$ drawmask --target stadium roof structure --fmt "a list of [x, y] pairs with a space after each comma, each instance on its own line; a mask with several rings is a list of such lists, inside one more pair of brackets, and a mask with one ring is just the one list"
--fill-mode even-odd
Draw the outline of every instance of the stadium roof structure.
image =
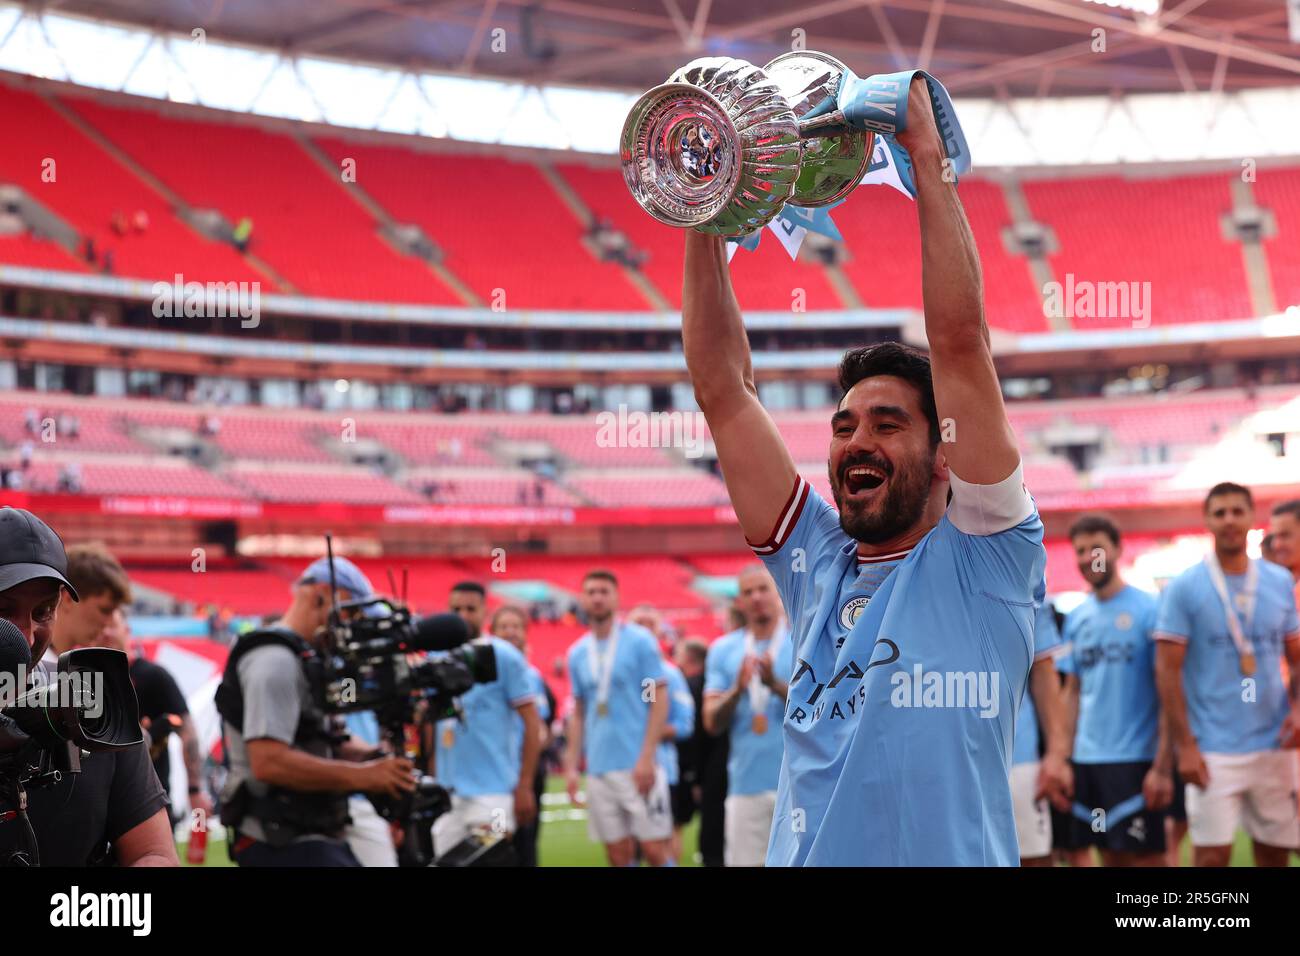
[[[801, 42], [806, 48], [833, 50], [862, 74], [922, 66], [941, 78], [955, 95], [989, 97], [1227, 90], [1300, 85], [1300, 12], [1289, 26], [1285, 0], [819, 0], [793, 5], [785, 0], [325, 0], [55, 0], [35, 8], [188, 34], [201, 28], [209, 38], [279, 49], [291, 56], [321, 55], [420, 70], [546, 83], [645, 89], [697, 55], [730, 55], [761, 63]], [[1098, 50], [1096, 29], [1105, 30], [1105, 49]], [[1120, 7], [1148, 7], [1154, 15]]]

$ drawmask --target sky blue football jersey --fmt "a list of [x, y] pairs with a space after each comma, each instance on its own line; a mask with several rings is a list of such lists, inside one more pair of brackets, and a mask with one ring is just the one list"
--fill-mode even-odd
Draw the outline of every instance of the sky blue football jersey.
[[1092, 593], [1068, 615], [1065, 625], [1066, 651], [1057, 662], [1060, 672], [1078, 676], [1079, 700], [1072, 760], [1080, 764], [1137, 762], [1154, 760], [1158, 742], [1159, 701], [1155, 676], [1155, 645], [1152, 637], [1158, 609], [1158, 598], [1129, 584], [1105, 602]]
[[1018, 865], [1019, 856], [1009, 783], [1014, 727], [1033, 655], [1033, 610], [1043, 599], [1043, 526], [1018, 470], [997, 486], [972, 486], [953, 476], [953, 501], [944, 517], [907, 553], [862, 562], [856, 542], [840, 529], [838, 513], [800, 478], [769, 540], [753, 547], [773, 575], [790, 619], [795, 660], [784, 722], [784, 753], [767, 865]]
[[[1242, 673], [1238, 653], [1230, 634], [1224, 608], [1205, 563], [1200, 561], [1169, 583], [1161, 597], [1156, 626], [1157, 639], [1173, 639], [1186, 644], [1183, 684], [1190, 727], [1202, 752], [1245, 753], [1278, 748], [1281, 725], [1290, 707], [1280, 671], [1285, 641], [1300, 639], [1292, 578], [1285, 568], [1260, 560], [1256, 605], [1247, 635], [1253, 645], [1256, 662], [1255, 673], [1249, 677]], [[1225, 575], [1226, 587], [1235, 603], [1243, 593], [1246, 575]]]

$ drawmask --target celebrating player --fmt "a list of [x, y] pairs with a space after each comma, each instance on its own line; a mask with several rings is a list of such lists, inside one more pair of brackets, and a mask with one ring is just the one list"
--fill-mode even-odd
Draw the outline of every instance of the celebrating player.
[[750, 625], [719, 638], [709, 649], [706, 665], [705, 727], [712, 735], [729, 735], [728, 791], [725, 803], [725, 834], [724, 857], [726, 866], [762, 866], [767, 853], [783, 751], [781, 728], [786, 704], [787, 682], [793, 669], [788, 629], [773, 577], [762, 565], [754, 565], [738, 575], [739, 600]]
[[838, 371], [843, 395], [832, 418], [828, 466], [835, 508], [810, 489], [757, 396], [746, 331], [731, 285], [723, 240], [696, 232], [687, 233], [683, 318], [684, 349], [696, 396], [713, 436], [733, 507], [748, 541], [772, 573], [791, 623], [795, 659], [784, 723], [786, 745], [767, 865], [1015, 865], [1019, 858], [1009, 781], [1014, 721], [1031, 666], [1034, 604], [1041, 601], [1045, 560], [1042, 523], [1023, 483], [1020, 458], [1004, 406], [984, 320], [979, 257], [945, 157], [924, 82], [918, 76], [910, 89], [907, 129], [896, 137], [911, 157], [920, 221], [924, 310], [930, 356], [893, 342], [846, 353]]
[[585, 752], [587, 767], [588, 828], [591, 839], [605, 845], [610, 866], [633, 866], [635, 841], [651, 866], [668, 864], [671, 852], [672, 818], [666, 770], [657, 761], [657, 749], [664, 736], [669, 707], [667, 678], [657, 643], [646, 629], [617, 619], [618, 589], [616, 577], [610, 571], [592, 570], [584, 578], [581, 598], [590, 630], [569, 649], [568, 666], [574, 700], [565, 763], [569, 800], [578, 803], [579, 759]]
[[[1174, 579], [1162, 595], [1156, 627], [1158, 684], [1163, 714], [1173, 738], [1179, 773], [1187, 784], [1186, 807], [1196, 866], [1227, 866], [1237, 826], [1242, 823], [1253, 841], [1256, 866], [1286, 866], [1288, 851], [1300, 848], [1300, 819], [1296, 814], [1297, 770], [1294, 748], [1300, 745], [1300, 680], [1300, 633], [1291, 577], [1281, 566], [1248, 558], [1246, 537], [1254, 522], [1254, 500], [1248, 487], [1226, 482], [1212, 487], [1203, 504], [1206, 524], [1214, 539], [1214, 549], [1206, 558]], [[1283, 653], [1293, 676], [1289, 698], [1280, 673]]]
[[1163, 808], [1173, 799], [1172, 754], [1160, 716], [1155, 680], [1155, 646], [1151, 638], [1158, 610], [1156, 597], [1128, 584], [1118, 570], [1122, 552], [1119, 529], [1104, 515], [1083, 515], [1069, 531], [1080, 573], [1093, 591], [1067, 618], [1065, 628], [1067, 651], [1057, 663], [1066, 680], [1067, 721], [1072, 731], [1077, 806], [1085, 809], [1088, 819], [1073, 818], [1070, 844], [1075, 847], [1098, 846], [1105, 866], [1164, 866], [1166, 838]]

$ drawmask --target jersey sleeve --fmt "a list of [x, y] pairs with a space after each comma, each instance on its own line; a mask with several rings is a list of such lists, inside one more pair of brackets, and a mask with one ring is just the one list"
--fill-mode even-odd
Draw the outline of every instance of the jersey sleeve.
[[994, 535], [1016, 527], [1036, 512], [1035, 505], [1026, 488], [1023, 477], [1023, 464], [1018, 464], [1015, 470], [1000, 482], [989, 485], [968, 483], [950, 471], [950, 487], [953, 495], [947, 509], [948, 520], [964, 534], [976, 536]]
[[580, 640], [570, 648], [567, 658], [567, 667], [571, 692], [574, 699], [585, 704], [586, 690], [581, 676], [578, 672], [578, 662], [582, 641]]
[[499, 678], [502, 682], [507, 699], [511, 705], [516, 708], [535, 701], [536, 690], [531, 679], [526, 661], [517, 649], [503, 642], [494, 642], [497, 654]]
[[790, 620], [799, 620], [803, 596], [809, 590], [805, 585], [816, 567], [851, 540], [840, 528], [839, 515], [835, 508], [816, 493], [805, 479], [799, 476], [788, 500], [769, 537], [762, 543], [747, 542], [772, 575]]
[[1156, 640], [1165, 640], [1186, 644], [1193, 632], [1183, 584], [1184, 578], [1181, 576], [1170, 582], [1161, 596], [1153, 635]]
[[545, 722], [549, 722], [552, 717], [552, 713], [546, 686], [540, 672], [535, 667], [529, 666], [528, 670], [530, 682], [538, 708], [539, 717]]
[[1034, 662], [1049, 658], [1059, 657], [1063, 644], [1052, 606], [1048, 601], [1044, 600], [1036, 609], [1034, 623]]
[[706, 669], [704, 690], [705, 694], [726, 693], [734, 686], [736, 676], [729, 664], [729, 639], [724, 637], [715, 642], [709, 649], [706, 658]]

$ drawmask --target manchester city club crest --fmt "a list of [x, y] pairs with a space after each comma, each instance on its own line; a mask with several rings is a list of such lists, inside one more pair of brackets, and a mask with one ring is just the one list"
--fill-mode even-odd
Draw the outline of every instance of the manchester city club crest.
[[1114, 625], [1117, 630], [1126, 631], [1132, 627], [1133, 621], [1132, 616], [1127, 612], [1122, 612], [1114, 618]]
[[840, 614], [840, 623], [847, 629], [852, 629], [870, 600], [870, 596], [861, 596], [850, 599], [842, 608]]

